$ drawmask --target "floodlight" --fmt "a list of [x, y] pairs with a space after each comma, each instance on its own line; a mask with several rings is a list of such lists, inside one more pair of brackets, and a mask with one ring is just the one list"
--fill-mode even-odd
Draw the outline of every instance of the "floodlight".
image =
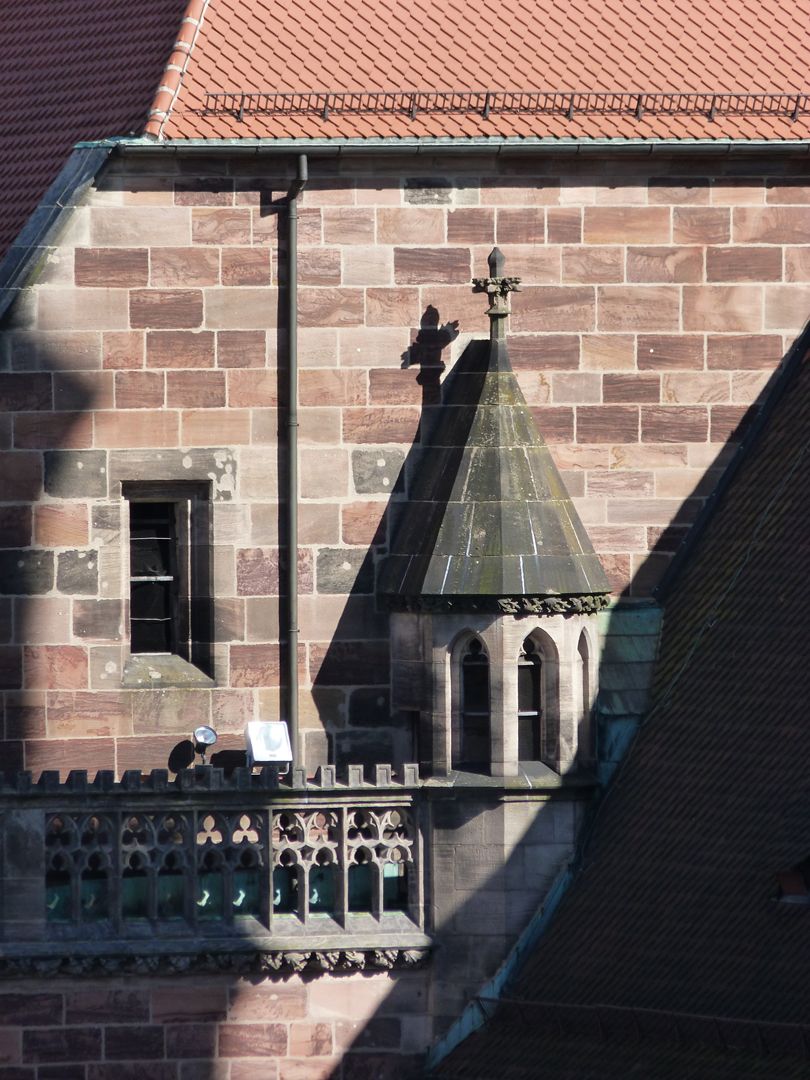
[[287, 763], [292, 762], [292, 750], [287, 723], [283, 721], [249, 721], [246, 728], [247, 760], [248, 766]]
[[204, 725], [196, 728], [193, 733], [194, 747], [196, 753], [200, 754], [202, 763], [205, 764], [205, 757], [207, 750], [217, 742], [218, 737], [216, 732], [213, 728]]

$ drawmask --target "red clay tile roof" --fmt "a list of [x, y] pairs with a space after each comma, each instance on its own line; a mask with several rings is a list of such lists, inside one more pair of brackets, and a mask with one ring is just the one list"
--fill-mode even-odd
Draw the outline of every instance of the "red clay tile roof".
[[[805, 331], [766, 405], [764, 418], [668, 593], [654, 696], [657, 702], [601, 804], [579, 874], [509, 992], [511, 998], [574, 1005], [569, 1033], [584, 1029], [576, 1014], [583, 1006], [612, 1008], [627, 1030], [614, 1036], [620, 1042], [638, 1042], [632, 1009], [710, 1017], [775, 1025], [808, 1025], [807, 973], [810, 968], [810, 908], [777, 901], [777, 875], [802, 863], [810, 853], [810, 727], [807, 722], [808, 676], [803, 656], [807, 622], [810, 480], [810, 331]], [[522, 1058], [508, 1019], [503, 1018], [458, 1048], [436, 1075], [474, 1080], [495, 1075], [534, 1080], [532, 1062], [543, 1058], [534, 1036], [539, 1022], [529, 1020]], [[787, 1030], [766, 1037], [787, 1040], [784, 1052], [797, 1054], [795, 1033]], [[494, 1067], [507, 1049], [515, 1066], [508, 1073]], [[662, 1076], [715, 1076], [683, 1069]], [[597, 1009], [590, 1019], [590, 1031], [599, 1042]], [[656, 1076], [641, 1069], [624, 1075]], [[799, 1057], [807, 1052], [798, 1035]], [[534, 1005], [523, 1011], [537, 1019]]]
[[65, 0], [30, 0], [2, 5], [2, 29], [0, 33], [0, 89], [4, 108], [0, 122], [0, 257], [11, 243], [59, 171], [77, 141], [140, 133], [187, 0], [130, 0], [126, 4], [88, 0], [73, 4]]
[[474, 111], [466, 113], [379, 113], [322, 115], [320, 103], [308, 113], [245, 114], [241, 121], [234, 110], [207, 114], [211, 94], [230, 92], [397, 91], [619, 91], [735, 94], [776, 93], [795, 94], [807, 89], [807, 58], [810, 53], [810, 0], [625, 0], [516, 0], [508, 6], [488, 0], [365, 0], [308, 0], [304, 4], [287, 0], [210, 0], [169, 121], [148, 128], [168, 139], [208, 138], [463, 137], [500, 136], [594, 139], [802, 139], [810, 137], [810, 98], [804, 99], [801, 118], [723, 114], [709, 120], [706, 102], [700, 115], [655, 115], [647, 110], [638, 120], [634, 102], [626, 103], [624, 114], [587, 113], [540, 115]]

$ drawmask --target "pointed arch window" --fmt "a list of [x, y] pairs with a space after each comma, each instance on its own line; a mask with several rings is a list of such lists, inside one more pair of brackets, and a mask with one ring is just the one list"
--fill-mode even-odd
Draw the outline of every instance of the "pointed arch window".
[[481, 641], [477, 638], [472, 638], [462, 653], [460, 667], [461, 726], [459, 744], [459, 760], [454, 763], [455, 767], [481, 772], [489, 766], [491, 754], [490, 741], [490, 692], [489, 659]]
[[532, 637], [526, 637], [518, 661], [518, 756], [521, 761], [538, 761], [541, 757], [541, 735], [543, 719], [542, 700], [543, 685], [542, 680], [542, 658]]

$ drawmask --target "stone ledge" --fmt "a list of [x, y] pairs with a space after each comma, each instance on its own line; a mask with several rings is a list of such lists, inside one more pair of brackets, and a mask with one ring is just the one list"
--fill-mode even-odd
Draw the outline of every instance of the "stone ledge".
[[150, 690], [166, 688], [212, 688], [216, 685], [213, 680], [198, 668], [178, 655], [131, 655], [124, 667], [121, 684], [124, 689], [143, 689]]

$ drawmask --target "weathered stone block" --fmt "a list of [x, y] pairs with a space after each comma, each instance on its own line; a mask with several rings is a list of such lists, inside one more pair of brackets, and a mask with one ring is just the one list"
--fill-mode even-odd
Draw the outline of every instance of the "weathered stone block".
[[92, 549], [86, 550], [73, 549], [59, 554], [57, 558], [57, 589], [61, 592], [69, 594], [95, 594], [98, 590], [98, 552]]
[[417, 178], [406, 178], [404, 186], [404, 198], [406, 203], [416, 206], [447, 205], [452, 201], [452, 182], [445, 178], [437, 177]]
[[121, 601], [105, 599], [103, 600], [76, 600], [73, 606], [73, 632], [76, 637], [90, 640], [117, 641], [121, 639]]
[[325, 548], [318, 551], [317, 562], [317, 591], [323, 593], [369, 593], [373, 591], [374, 581], [373, 561], [365, 552], [351, 549]]
[[107, 495], [107, 454], [100, 450], [56, 450], [45, 453], [45, 469], [44, 484], [46, 493], [55, 497], [70, 498], [91, 498]]
[[0, 551], [0, 593], [7, 595], [29, 595], [47, 593], [53, 588], [54, 576], [54, 557], [52, 552], [15, 549]]

